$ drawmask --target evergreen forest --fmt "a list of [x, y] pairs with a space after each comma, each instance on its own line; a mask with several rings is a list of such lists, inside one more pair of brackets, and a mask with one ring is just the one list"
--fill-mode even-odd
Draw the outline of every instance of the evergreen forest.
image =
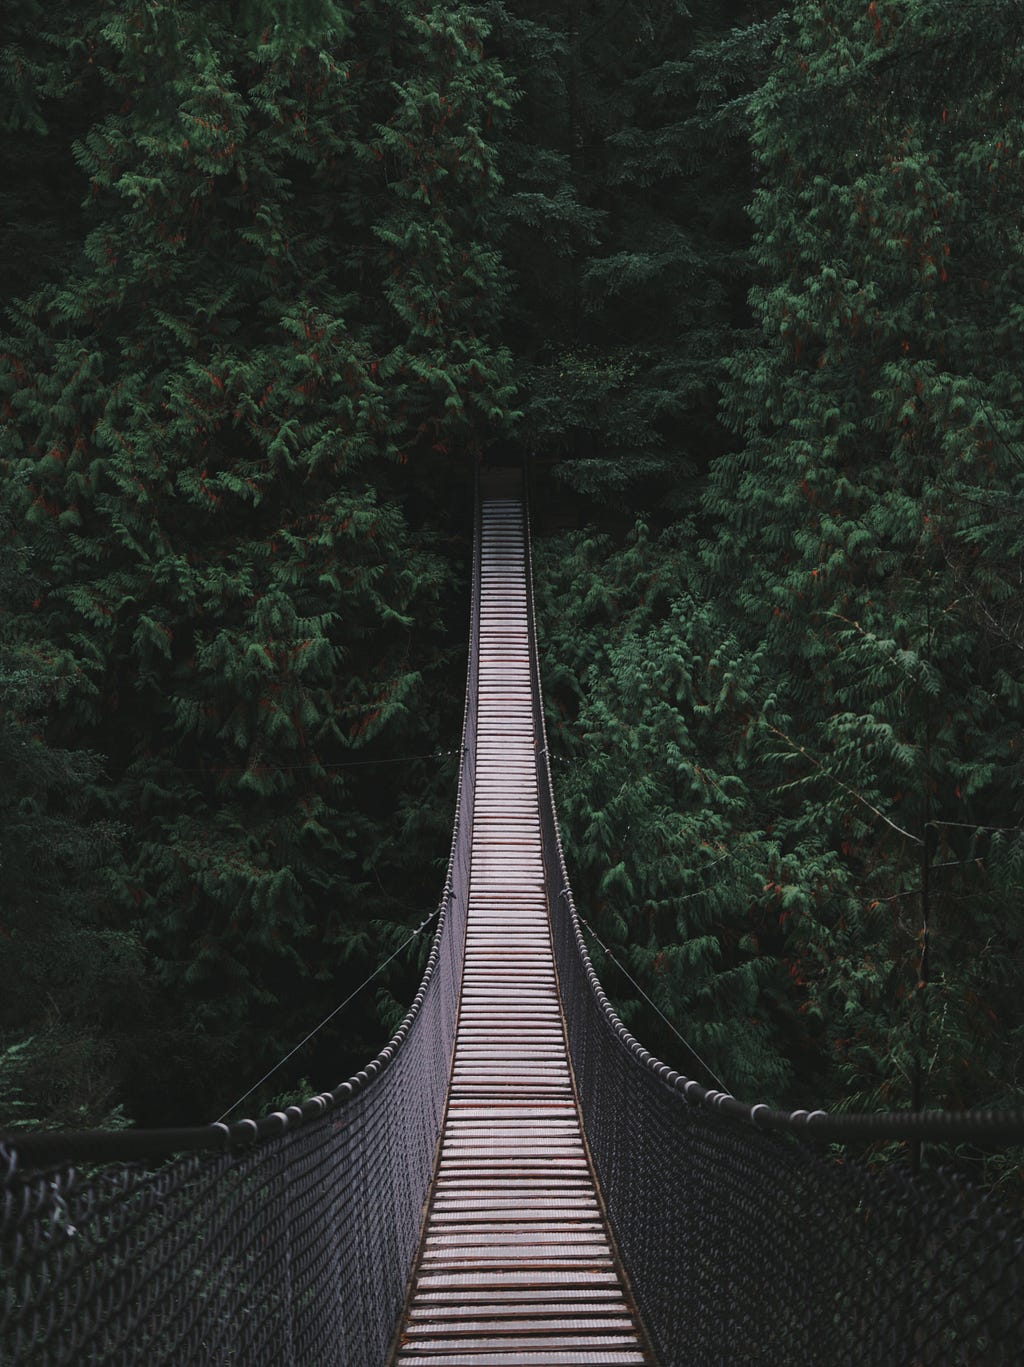
[[[753, 1102], [847, 1110], [1024, 1107], [1024, 5], [1015, 0], [225, 0], [9, 0], [0, 19], [0, 1102], [5, 1127], [201, 1124], [215, 1118], [351, 992], [353, 1002], [245, 1103], [247, 1113], [341, 1081], [384, 1043], [416, 990], [429, 934], [359, 987], [435, 907], [449, 850], [463, 707], [475, 468], [497, 452], [527, 454], [545, 699], [563, 840], [597, 969], [631, 1030], [674, 1067]], [[1020, 1183], [1019, 1153], [986, 1160], [991, 1181]]]

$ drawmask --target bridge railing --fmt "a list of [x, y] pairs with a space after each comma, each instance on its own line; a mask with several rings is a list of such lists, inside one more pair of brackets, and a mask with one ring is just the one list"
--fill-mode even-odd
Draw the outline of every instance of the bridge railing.
[[[0, 1140], [0, 1363], [44, 1367], [126, 1364], [301, 1364], [305, 1367], [381, 1367], [395, 1332], [418, 1242], [448, 1088], [460, 986], [469, 879], [477, 690], [468, 686], [458, 798], [450, 861], [428, 964], [412, 1007], [391, 1041], [364, 1070], [332, 1091], [257, 1120], [178, 1130], [9, 1135]], [[477, 677], [479, 536], [475, 548], [469, 679]]]
[[1024, 1142], [1024, 1115], [891, 1114], [835, 1116], [750, 1105], [687, 1079], [642, 1048], [614, 1012], [593, 969], [570, 887], [555, 812], [537, 664], [536, 631], [531, 609], [534, 698], [545, 866], [560, 990], [585, 1132], [612, 1229], [649, 1337], [661, 1364], [784, 1364], [964, 1367], [1020, 1363], [1024, 1338], [1024, 1218], [953, 1175], [934, 1173], [916, 1179], [899, 1167], [875, 1173], [850, 1158], [839, 1162], [819, 1142], [889, 1138]]

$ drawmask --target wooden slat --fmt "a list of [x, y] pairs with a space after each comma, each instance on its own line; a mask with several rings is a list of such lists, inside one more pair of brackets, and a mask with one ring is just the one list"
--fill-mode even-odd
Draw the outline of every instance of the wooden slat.
[[434, 1363], [434, 1367], [522, 1367], [646, 1362], [632, 1306], [614, 1261], [583, 1140], [571, 1082], [548, 926], [537, 787], [522, 509], [517, 500], [487, 500], [482, 507], [481, 582], [477, 744], [468, 918], [460, 1015], [444, 1134], [414, 1284], [396, 1350], [395, 1367]]

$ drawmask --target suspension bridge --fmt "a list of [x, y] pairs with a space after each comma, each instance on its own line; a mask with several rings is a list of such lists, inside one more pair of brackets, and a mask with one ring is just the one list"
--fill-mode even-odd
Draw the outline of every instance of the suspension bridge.
[[979, 1146], [1024, 1143], [1024, 1115], [939, 1113], [836, 1116], [746, 1103], [684, 1077], [643, 1050], [611, 1009], [590, 962], [566, 873], [552, 798], [537, 662], [528, 528], [520, 472], [493, 468], [480, 473], [462, 762], [449, 868], [426, 972], [407, 1017], [380, 1055], [340, 1087], [259, 1119], [176, 1130], [0, 1136], [0, 1363], [16, 1367], [98, 1364], [297, 1364], [304, 1367], [544, 1367], [560, 1364], [964, 1364], [1018, 1364], [1024, 1354], [1024, 1214], [952, 1174], [867, 1169], [839, 1147], [873, 1139], [930, 1140]]

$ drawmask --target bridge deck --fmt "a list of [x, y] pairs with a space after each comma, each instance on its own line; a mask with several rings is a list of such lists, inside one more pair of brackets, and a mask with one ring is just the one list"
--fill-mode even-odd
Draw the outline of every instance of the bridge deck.
[[465, 966], [452, 1078], [440, 1156], [415, 1278], [397, 1349], [397, 1367], [449, 1364], [453, 1367], [537, 1367], [541, 1364], [635, 1364], [646, 1363], [629, 1298], [616, 1266], [583, 1140], [570, 1076], [548, 926], [541, 849], [532, 711], [523, 515], [519, 500], [494, 499], [483, 502], [482, 515], [478, 747]]

